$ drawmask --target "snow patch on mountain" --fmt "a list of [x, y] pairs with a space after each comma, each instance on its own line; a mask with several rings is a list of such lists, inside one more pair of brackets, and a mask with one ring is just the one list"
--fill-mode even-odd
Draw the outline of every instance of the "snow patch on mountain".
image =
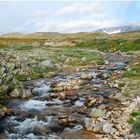
[[121, 33], [121, 30], [119, 29], [118, 30], [110, 31], [104, 30], [102, 31], [108, 34], [112, 34]]

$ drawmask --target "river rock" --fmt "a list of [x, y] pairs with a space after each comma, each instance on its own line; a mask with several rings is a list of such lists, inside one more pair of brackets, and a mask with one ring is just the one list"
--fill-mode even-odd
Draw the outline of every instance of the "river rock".
[[98, 106], [98, 109], [105, 109], [106, 108], [105, 104], [102, 104]]
[[55, 89], [57, 91], [70, 90], [75, 90], [80, 89], [83, 83], [83, 81], [81, 80], [75, 79], [77, 80], [72, 80], [64, 81], [57, 83], [52, 84], [51, 86], [55, 92]]
[[20, 92], [19, 89], [14, 89], [10, 94], [11, 97], [14, 98], [18, 98], [20, 96]]
[[90, 74], [82, 74], [80, 78], [84, 80], [90, 80], [94, 77]]
[[84, 126], [86, 129], [87, 130], [93, 130], [93, 129], [95, 126], [95, 120], [92, 118], [85, 118], [84, 121]]
[[95, 126], [93, 127], [92, 131], [98, 133], [98, 132], [102, 132], [102, 128], [103, 126], [102, 122], [96, 122]]
[[102, 130], [103, 130], [104, 133], [110, 133], [112, 129], [112, 125], [108, 122], [106, 122], [103, 126]]
[[65, 131], [72, 132], [76, 132], [81, 130], [82, 128], [83, 130], [83, 126], [79, 124], [77, 125], [72, 128], [67, 127], [63, 130]]
[[49, 131], [50, 130], [45, 127], [46, 126], [41, 126], [37, 125], [31, 129], [30, 127], [27, 131], [29, 132], [27, 133], [34, 133], [36, 135], [47, 135]]
[[61, 100], [65, 100], [66, 96], [67, 95], [63, 92], [62, 91], [59, 95], [59, 99]]
[[87, 99], [85, 103], [86, 106], [91, 107], [95, 104], [97, 100], [95, 99], [97, 98], [91, 97]]
[[104, 117], [105, 115], [105, 111], [101, 109], [99, 109], [93, 108], [90, 114], [88, 115], [91, 117], [97, 118], [100, 117]]
[[22, 96], [20, 97], [25, 98], [29, 98], [33, 97], [33, 96], [32, 92], [28, 89], [22, 89]]
[[32, 92], [28, 89], [14, 89], [10, 94], [11, 97], [14, 98], [29, 98], [33, 96]]
[[0, 119], [8, 115], [11, 115], [13, 112], [10, 108], [4, 107], [3, 106], [0, 110]]

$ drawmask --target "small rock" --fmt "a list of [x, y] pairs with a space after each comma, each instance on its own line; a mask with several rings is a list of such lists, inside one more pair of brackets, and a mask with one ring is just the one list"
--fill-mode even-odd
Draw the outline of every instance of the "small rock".
[[63, 92], [62, 91], [59, 95], [59, 99], [61, 100], [65, 100], [66, 96], [67, 95]]
[[112, 129], [112, 125], [108, 122], [106, 122], [103, 126], [103, 132], [106, 133], [110, 133]]
[[102, 126], [104, 125], [100, 122], [96, 122], [96, 124], [93, 128], [92, 131], [95, 132], [101, 132], [102, 130]]
[[50, 67], [54, 67], [54, 65], [52, 61], [50, 60], [44, 60], [46, 61], [43, 61], [42, 60], [41, 65]]
[[50, 98], [57, 98], [58, 96], [58, 94], [56, 93], [51, 93], [49, 94]]
[[90, 74], [82, 74], [80, 78], [84, 80], [90, 80], [94, 77]]
[[93, 129], [95, 126], [95, 120], [94, 120], [91, 118], [85, 118], [84, 121], [84, 127], [88, 130], [93, 130]]
[[33, 95], [31, 91], [27, 89], [22, 89], [22, 96], [20, 97], [25, 98], [29, 98], [33, 97]]
[[11, 97], [14, 98], [28, 98], [33, 97], [33, 96], [32, 92], [28, 89], [14, 89], [10, 94]]
[[96, 98], [91, 98], [93, 99], [88, 99], [85, 104], [89, 107], [93, 106], [96, 102]]
[[102, 104], [98, 106], [98, 109], [105, 109], [107, 107], [103, 104]]
[[105, 111], [104, 111], [100, 109], [93, 108], [89, 116], [92, 117], [98, 118], [99, 117], [104, 117], [105, 115]]
[[19, 97], [21, 93], [20, 93], [19, 89], [14, 89], [10, 94], [11, 97], [14, 98], [18, 98]]
[[104, 79], [107, 79], [108, 78], [108, 74], [106, 73], [105, 73], [102, 75]]

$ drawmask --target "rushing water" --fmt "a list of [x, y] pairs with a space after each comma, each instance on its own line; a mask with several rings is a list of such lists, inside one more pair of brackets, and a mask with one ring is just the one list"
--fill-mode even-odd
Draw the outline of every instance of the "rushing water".
[[[3, 121], [4, 129], [4, 138], [12, 138], [10, 139], [24, 138], [31, 139], [31, 138], [35, 139], [40, 138], [61, 138], [61, 134], [63, 131], [67, 131], [71, 132], [78, 131], [82, 129], [84, 129], [81, 123], [73, 125], [72, 123], [71, 127], [67, 126], [62, 126], [58, 123], [58, 119], [57, 115], [71, 115], [76, 117], [79, 120], [86, 117], [86, 114], [85, 116], [77, 113], [78, 112], [72, 112], [69, 114], [69, 110], [71, 109], [75, 109], [82, 107], [84, 108], [85, 101], [85, 97], [91, 95], [92, 97], [93, 93], [92, 88], [95, 87], [99, 89], [96, 93], [98, 97], [99, 93], [101, 95], [109, 94], [113, 92], [117, 91], [117, 89], [110, 88], [105, 86], [103, 83], [107, 79], [98, 78], [96, 70], [92, 69], [87, 71], [75, 73], [67, 76], [65, 75], [57, 76], [54, 78], [49, 80], [47, 79], [40, 80], [31, 82], [31, 83], [27, 85], [27, 87], [33, 90], [36, 94], [36, 96], [28, 100], [11, 100], [7, 102], [7, 106], [10, 106], [15, 112], [16, 113], [12, 116], [7, 118]], [[93, 80], [89, 81], [82, 88], [82, 89], [76, 91], [77, 97], [77, 98], [72, 97], [68, 96], [68, 98], [64, 100], [56, 99], [58, 98], [54, 99], [49, 98], [49, 94], [52, 92], [51, 89], [51, 85], [54, 81], [55, 82], [63, 81], [71, 79], [79, 79], [80, 77], [83, 73], [87, 73], [93, 76]], [[110, 74], [114, 71], [118, 71], [124, 69], [127, 65], [127, 63], [120, 62], [116, 62], [113, 67], [112, 65], [111, 67], [108, 66], [101, 70], [104, 73]], [[88, 111], [86, 112], [90, 111], [90, 107]]]

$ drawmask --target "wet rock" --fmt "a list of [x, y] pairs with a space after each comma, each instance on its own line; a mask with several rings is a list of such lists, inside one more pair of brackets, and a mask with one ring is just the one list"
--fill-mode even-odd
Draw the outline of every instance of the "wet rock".
[[89, 97], [86, 101], [85, 104], [86, 106], [91, 107], [95, 104], [97, 100], [95, 100], [97, 99], [93, 97]]
[[95, 120], [92, 118], [85, 118], [84, 121], [84, 126], [86, 129], [87, 130], [93, 130], [93, 129], [95, 126]]
[[43, 126], [38, 126], [38, 125], [34, 127], [31, 129], [30, 127], [27, 131], [27, 133], [32, 133], [36, 135], [43, 135], [44, 136], [48, 134], [49, 133], [49, 129], [47, 129], [47, 128]]
[[93, 76], [90, 74], [82, 74], [80, 78], [84, 80], [92, 80]]
[[54, 98], [54, 99], [58, 97], [59, 95], [56, 93], [51, 93], [49, 94], [50, 98]]
[[88, 113], [86, 108], [78, 108], [77, 112], [80, 114], [87, 114]]
[[74, 106], [79, 107], [84, 105], [84, 102], [80, 100], [77, 100], [74, 104]]
[[18, 98], [19, 97], [21, 93], [20, 93], [19, 89], [14, 89], [10, 94], [10, 96], [14, 98]]
[[95, 99], [98, 101], [96, 102], [100, 104], [104, 102], [104, 98], [101, 96], [99, 96]]
[[1, 118], [8, 116], [6, 115], [11, 115], [13, 113], [12, 109], [4, 107], [0, 109], [0, 119], [3, 119]]
[[68, 128], [70, 127], [65, 128], [64, 131], [72, 132], [76, 132], [81, 130], [82, 128], [83, 130], [83, 126], [79, 124], [79, 125], [74, 126], [73, 128]]
[[20, 97], [25, 98], [29, 98], [33, 97], [33, 95], [31, 91], [27, 89], [23, 89], [21, 90], [22, 92], [22, 96]]
[[65, 100], [66, 96], [67, 95], [63, 92], [59, 93], [59, 99], [61, 100]]
[[34, 118], [34, 114], [30, 113], [32, 112], [21, 111], [19, 112], [17, 112], [16, 115], [23, 118]]
[[28, 89], [14, 89], [10, 94], [11, 97], [14, 98], [29, 98], [33, 97], [33, 96], [32, 92]]
[[111, 99], [115, 99], [119, 101], [123, 100], [124, 98], [124, 97], [122, 93], [117, 93], [115, 94], [111, 94], [108, 96], [110, 100]]
[[91, 117], [96, 117], [94, 118], [103, 117], [105, 116], [105, 111], [101, 109], [99, 109], [93, 108], [90, 114], [88, 115]]
[[72, 117], [68, 117], [68, 118], [59, 119], [58, 124], [60, 125], [69, 126], [73, 126], [78, 123], [78, 119], [77, 121], [76, 118]]

